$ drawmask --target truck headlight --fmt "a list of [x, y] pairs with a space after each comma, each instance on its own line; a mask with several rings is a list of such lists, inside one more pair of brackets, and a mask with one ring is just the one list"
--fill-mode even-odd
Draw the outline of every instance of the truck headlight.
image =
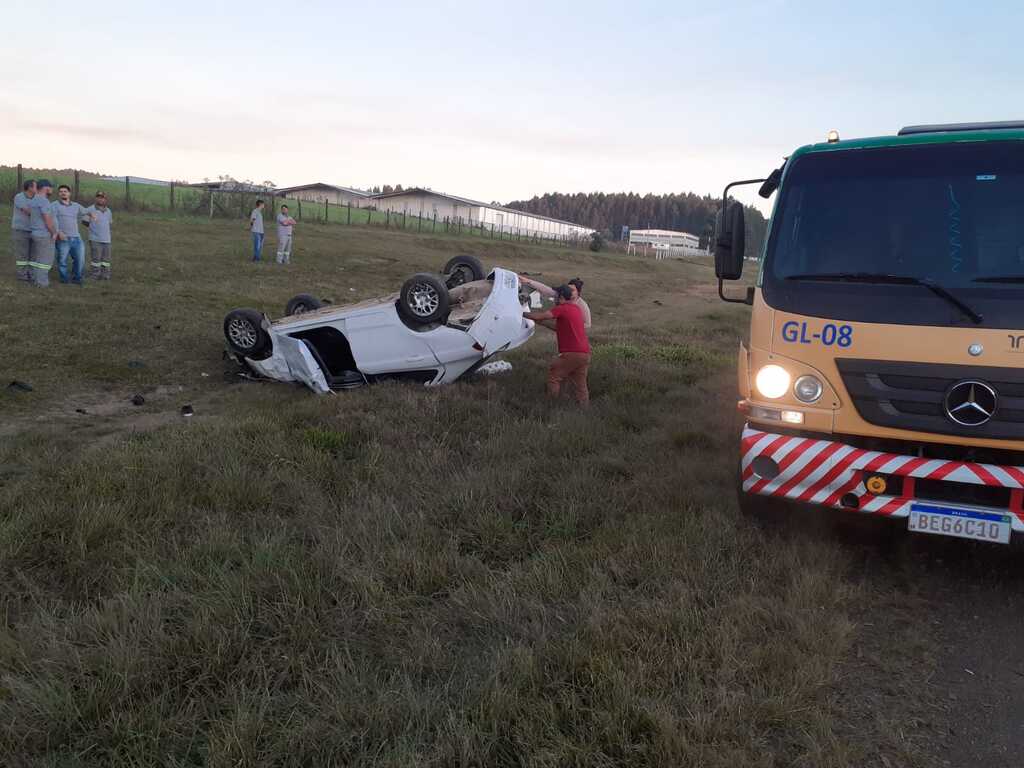
[[794, 386], [794, 394], [797, 399], [804, 403], [810, 404], [815, 402], [822, 396], [823, 390], [823, 386], [820, 380], [814, 376], [810, 375], [803, 375], [796, 379]]
[[785, 395], [789, 389], [791, 379], [789, 373], [779, 365], [770, 364], [761, 368], [758, 372], [755, 379], [756, 388], [761, 395], [769, 399], [777, 399]]

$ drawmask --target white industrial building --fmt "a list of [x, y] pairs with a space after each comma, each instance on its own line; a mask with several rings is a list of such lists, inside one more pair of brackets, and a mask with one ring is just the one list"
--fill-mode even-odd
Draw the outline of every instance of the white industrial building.
[[364, 208], [371, 205], [371, 193], [357, 189], [327, 184], [321, 182], [277, 189], [273, 192], [278, 196], [296, 200], [321, 203], [326, 202], [337, 205], [350, 205], [356, 208]]
[[481, 227], [486, 231], [546, 239], [569, 240], [588, 240], [594, 229], [584, 226], [518, 210], [421, 188], [411, 188], [402, 191], [373, 195], [372, 202], [378, 210], [441, 221], [457, 222], [466, 227]]
[[666, 230], [651, 229], [647, 230], [631, 230], [629, 234], [628, 252], [653, 253], [657, 258], [672, 257], [707, 255], [700, 247], [698, 236], [686, 232]]

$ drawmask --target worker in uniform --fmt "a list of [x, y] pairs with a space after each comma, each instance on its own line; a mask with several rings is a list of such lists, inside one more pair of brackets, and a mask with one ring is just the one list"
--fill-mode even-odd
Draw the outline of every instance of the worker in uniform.
[[41, 179], [36, 181], [36, 192], [29, 202], [31, 236], [27, 271], [30, 283], [39, 287], [49, 287], [49, 273], [53, 266], [55, 245], [58, 235], [57, 225], [52, 213], [49, 197], [52, 192], [52, 185], [49, 180]]
[[12, 223], [12, 250], [15, 260], [17, 280], [24, 282], [31, 282], [29, 263], [29, 257], [31, 245], [31, 225], [29, 204], [36, 192], [36, 181], [27, 179], [23, 184], [23, 190], [15, 195], [13, 202]]

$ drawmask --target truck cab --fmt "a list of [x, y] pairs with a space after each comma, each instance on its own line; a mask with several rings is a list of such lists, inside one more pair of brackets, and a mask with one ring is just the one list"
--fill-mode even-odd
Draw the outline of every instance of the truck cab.
[[[752, 305], [749, 345], [740, 345], [738, 368], [739, 408], [747, 420], [741, 438], [740, 505], [756, 510], [758, 499], [768, 497], [903, 520], [912, 531], [1007, 543], [1013, 533], [1024, 533], [1024, 122], [912, 126], [893, 136], [843, 141], [833, 132], [825, 142], [799, 148], [768, 178], [733, 183], [726, 188], [715, 234], [716, 271], [721, 298]], [[736, 298], [723, 282], [741, 278], [745, 252], [743, 207], [727, 197], [730, 186], [760, 182], [762, 196], [776, 195], [755, 284]]]

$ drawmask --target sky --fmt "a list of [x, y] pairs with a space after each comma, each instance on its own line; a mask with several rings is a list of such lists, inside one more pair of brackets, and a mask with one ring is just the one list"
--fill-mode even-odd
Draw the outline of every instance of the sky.
[[193, 181], [224, 175], [285, 186], [317, 181], [360, 188], [388, 184], [417, 185], [488, 201], [507, 202], [549, 192], [719, 193], [728, 180], [764, 176], [799, 145], [822, 140], [833, 127], [845, 138], [893, 133], [905, 124], [1024, 119], [1024, 72], [1019, 53], [1024, 7], [1020, 2], [838, 3], [769, 1], [696, 4], [686, 0], [478, 3], [214, 2], [141, 3], [113, 1], [86, 6], [0, 0], [0, 16], [8, 22], [0, 63], [0, 164], [89, 170], [110, 174]]

